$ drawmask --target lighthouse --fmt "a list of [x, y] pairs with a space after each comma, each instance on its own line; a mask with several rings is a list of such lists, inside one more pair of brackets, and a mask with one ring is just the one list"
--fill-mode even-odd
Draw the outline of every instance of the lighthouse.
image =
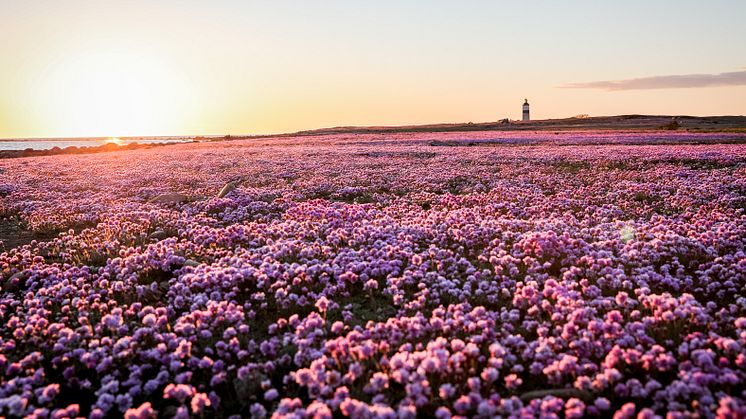
[[522, 106], [522, 121], [530, 121], [529, 106], [527, 99], [525, 99], [525, 101], [523, 105]]

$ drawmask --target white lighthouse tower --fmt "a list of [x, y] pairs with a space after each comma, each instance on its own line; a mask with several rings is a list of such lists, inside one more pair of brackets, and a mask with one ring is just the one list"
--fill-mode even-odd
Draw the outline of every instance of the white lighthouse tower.
[[526, 98], [525, 101], [523, 105], [522, 106], [522, 121], [530, 121], [529, 104]]

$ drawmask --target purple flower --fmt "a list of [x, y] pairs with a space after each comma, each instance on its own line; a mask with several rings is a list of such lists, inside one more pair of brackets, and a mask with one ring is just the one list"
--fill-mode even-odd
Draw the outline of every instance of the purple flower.
[[267, 390], [264, 394], [264, 399], [268, 401], [271, 401], [276, 399], [279, 395], [278, 391], [274, 388]]
[[193, 397], [195, 393], [194, 389], [191, 385], [181, 384], [170, 384], [165, 387], [163, 394], [163, 397], [167, 399], [171, 398], [176, 400], [182, 404], [189, 398]]

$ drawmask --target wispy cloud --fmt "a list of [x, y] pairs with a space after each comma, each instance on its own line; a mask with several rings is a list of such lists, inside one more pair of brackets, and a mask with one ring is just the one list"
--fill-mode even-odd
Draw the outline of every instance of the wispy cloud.
[[695, 88], [725, 86], [735, 86], [746, 85], [746, 69], [738, 71], [715, 74], [667, 75], [619, 80], [601, 81], [574, 83], [570, 83], [559, 86], [561, 88], [596, 89], [601, 89], [610, 91], [627, 90], [660, 89], [687, 88]]

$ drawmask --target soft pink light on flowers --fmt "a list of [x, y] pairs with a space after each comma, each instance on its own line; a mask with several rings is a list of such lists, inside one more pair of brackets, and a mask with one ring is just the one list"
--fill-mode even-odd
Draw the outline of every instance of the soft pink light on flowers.
[[[250, 416], [255, 417], [476, 417], [656, 417], [743, 417], [746, 376], [746, 264], [746, 148], [743, 134], [590, 132], [550, 133], [489, 131], [461, 133], [404, 133], [283, 137], [182, 145], [116, 153], [0, 160], [0, 381], [0, 415], [50, 417]], [[229, 181], [237, 185], [228, 196], [214, 197]], [[81, 404], [68, 404], [72, 394]]]

